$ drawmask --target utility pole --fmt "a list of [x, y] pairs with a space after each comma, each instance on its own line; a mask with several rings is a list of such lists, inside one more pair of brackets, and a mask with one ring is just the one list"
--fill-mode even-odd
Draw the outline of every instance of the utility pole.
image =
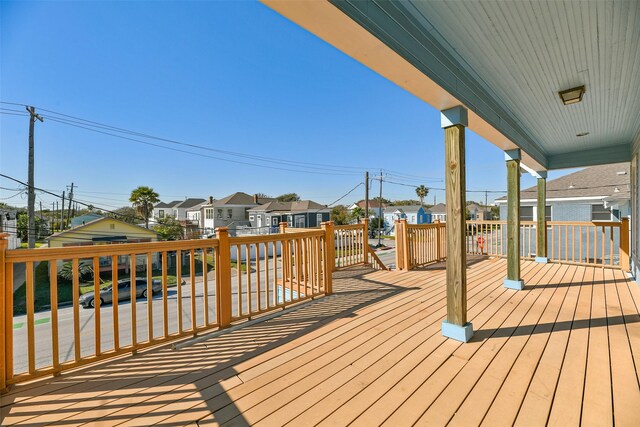
[[488, 191], [485, 190], [485, 204], [484, 209], [483, 220], [487, 220], [489, 218], [485, 218], [489, 215], [487, 215], [488, 199]]
[[[368, 171], [366, 172], [365, 173], [365, 218], [369, 218], [368, 212], [369, 210], [369, 175]], [[364, 231], [368, 234], [368, 229]]]
[[35, 206], [34, 174], [34, 128], [36, 119], [43, 122], [42, 117], [35, 112], [33, 105], [25, 108], [30, 113], [29, 132], [28, 168], [28, 246], [30, 249], [35, 248], [36, 234], [34, 204]]
[[62, 194], [61, 211], [60, 210], [61, 217], [61, 221], [60, 230], [63, 231], [64, 229], [64, 219], [65, 201], [65, 192], [64, 190]]
[[381, 225], [385, 222], [383, 222], [382, 201], [382, 180], [383, 176], [382, 174], [382, 170], [380, 170], [380, 180], [379, 201], [378, 199], [379, 208], [378, 229], [378, 246], [381, 246], [381, 233], [382, 229]]
[[68, 213], [67, 217], [70, 221], [71, 218], [72, 208], [73, 192], [74, 188], [74, 183], [72, 182], [70, 189], [68, 204]]

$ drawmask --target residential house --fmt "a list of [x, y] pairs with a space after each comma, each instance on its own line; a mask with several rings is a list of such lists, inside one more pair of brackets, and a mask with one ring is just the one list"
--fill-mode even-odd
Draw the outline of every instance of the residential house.
[[[630, 163], [618, 163], [590, 167], [547, 182], [545, 216], [548, 221], [617, 221], [631, 214], [630, 193]], [[534, 186], [521, 191], [520, 210], [520, 219], [526, 221], [537, 220], [537, 187]], [[500, 218], [507, 218], [507, 197], [501, 197], [494, 202], [500, 207]]]
[[154, 206], [152, 217], [157, 220], [158, 219], [162, 219], [167, 216], [175, 218], [174, 207], [182, 202], [178, 200], [173, 201], [168, 203], [160, 202]]
[[[382, 203], [375, 199], [371, 199], [369, 202], [369, 207], [370, 213], [369, 218], [377, 218], [384, 215], [384, 209], [388, 206], [384, 203]], [[348, 208], [349, 214], [357, 207], [361, 208], [364, 212], [365, 206], [365, 200], [361, 200], [349, 206]], [[380, 214], [382, 209], [382, 215]]]
[[[158, 240], [157, 235], [154, 231], [113, 218], [102, 217], [67, 230], [49, 236], [47, 240], [50, 247], [84, 246], [110, 244], [152, 242]], [[101, 271], [111, 269], [111, 257], [100, 258], [100, 267]], [[128, 256], [121, 256], [118, 261], [119, 269], [128, 269]], [[152, 261], [157, 267], [159, 256], [156, 252], [152, 257]]]
[[274, 231], [281, 222], [286, 222], [290, 227], [303, 228], [311, 228], [320, 226], [322, 222], [330, 220], [330, 209], [326, 206], [310, 200], [302, 200], [304, 201], [286, 202], [272, 201], [262, 205], [249, 209], [249, 218], [252, 228], [263, 228], [263, 231]]
[[432, 216], [432, 221], [446, 222], [446, 206], [444, 203], [440, 203], [431, 207], [430, 209]]
[[21, 242], [17, 235], [17, 211], [8, 209], [0, 209], [0, 234], [8, 234], [7, 241], [8, 239], [8, 249], [15, 249], [20, 247]]
[[87, 214], [78, 216], [71, 219], [70, 223], [70, 227], [73, 228], [80, 226], [93, 221], [95, 220], [103, 217], [103, 215], [95, 213], [89, 213]]
[[388, 206], [383, 210], [384, 218], [385, 233], [393, 235], [395, 231], [395, 221], [401, 219], [406, 219], [408, 224], [427, 224], [432, 222], [432, 215], [429, 210], [419, 205], [408, 205], [404, 206]]
[[251, 225], [249, 218], [248, 210], [263, 204], [275, 200], [271, 198], [262, 198], [255, 195], [252, 196], [243, 192], [237, 192], [219, 200], [210, 199], [208, 203], [201, 206], [201, 223], [204, 234], [212, 235], [215, 231], [215, 228], [222, 227], [228, 227], [233, 230], [239, 227], [247, 227]]
[[193, 212], [195, 208], [205, 203], [207, 200], [200, 198], [188, 198], [183, 201], [173, 201], [169, 203], [165, 203], [161, 202], [154, 206], [153, 217], [155, 219], [162, 219], [167, 216], [171, 217], [179, 221], [185, 221], [188, 219], [187, 212]]
[[466, 208], [468, 212], [468, 216], [469, 220], [476, 220], [480, 221], [492, 219], [491, 211], [489, 207], [484, 206], [474, 203], [469, 203]]

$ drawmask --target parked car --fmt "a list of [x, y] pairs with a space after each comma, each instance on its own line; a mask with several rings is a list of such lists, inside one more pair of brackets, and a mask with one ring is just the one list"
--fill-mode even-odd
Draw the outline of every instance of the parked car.
[[[117, 282], [118, 290], [118, 301], [130, 300], [131, 296], [131, 279], [123, 279]], [[79, 303], [85, 308], [91, 308], [95, 307], [95, 296], [93, 291], [80, 296]], [[136, 279], [136, 297], [147, 298], [147, 282], [146, 278]], [[99, 299], [100, 301], [100, 305], [113, 302], [113, 296], [112, 287], [108, 287], [100, 291]], [[162, 292], [162, 284], [160, 280], [152, 280], [152, 293], [155, 294]]]

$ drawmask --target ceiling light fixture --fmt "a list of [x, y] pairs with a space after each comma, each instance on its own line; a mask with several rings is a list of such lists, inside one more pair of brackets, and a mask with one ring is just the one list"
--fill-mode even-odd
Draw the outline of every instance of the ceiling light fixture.
[[581, 86], [565, 90], [558, 92], [559, 95], [564, 105], [568, 105], [580, 102], [581, 101], [586, 90], [584, 85]]

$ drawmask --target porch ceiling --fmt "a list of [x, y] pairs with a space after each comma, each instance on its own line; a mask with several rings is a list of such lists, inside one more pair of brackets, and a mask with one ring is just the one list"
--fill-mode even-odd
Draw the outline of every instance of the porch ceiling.
[[[610, 2], [540, 2], [536, 1], [502, 2], [483, 0], [472, 2], [417, 1], [390, 2], [364, 1], [340, 1], [284, 2], [276, 0], [263, 0], [267, 5], [440, 110], [463, 103], [471, 112], [469, 128], [503, 149], [521, 147], [525, 153], [524, 162], [535, 169], [550, 169], [629, 161], [632, 144], [640, 144], [640, 4], [632, 1]], [[560, 102], [558, 91], [581, 85], [586, 85], [586, 93], [581, 103], [565, 106]], [[588, 136], [576, 137], [581, 132], [589, 132]]]

